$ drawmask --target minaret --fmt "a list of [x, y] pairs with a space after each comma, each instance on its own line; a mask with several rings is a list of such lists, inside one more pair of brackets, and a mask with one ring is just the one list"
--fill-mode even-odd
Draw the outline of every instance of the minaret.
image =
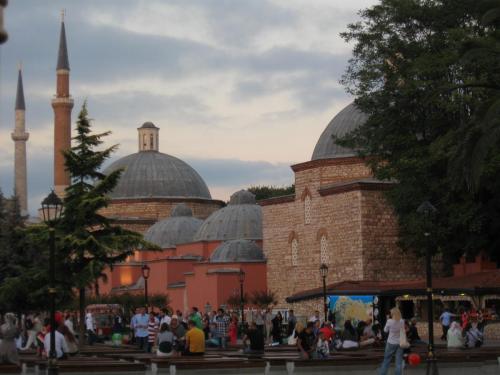
[[14, 184], [15, 182], [14, 192], [19, 201], [22, 216], [28, 215], [27, 198], [27, 172], [26, 149], [26, 142], [29, 137], [29, 133], [25, 132], [25, 104], [22, 77], [22, 68], [19, 64], [17, 90], [15, 106], [15, 125], [14, 132], [10, 134], [15, 145]]
[[57, 89], [55, 98], [51, 101], [54, 112], [54, 186], [56, 194], [62, 197], [65, 189], [70, 183], [70, 176], [65, 166], [65, 161], [63, 151], [70, 149], [71, 145], [71, 113], [74, 103], [69, 92], [69, 75], [70, 71], [67, 48], [65, 31], [64, 16], [64, 10], [62, 15], [58, 57], [56, 70], [57, 74]]

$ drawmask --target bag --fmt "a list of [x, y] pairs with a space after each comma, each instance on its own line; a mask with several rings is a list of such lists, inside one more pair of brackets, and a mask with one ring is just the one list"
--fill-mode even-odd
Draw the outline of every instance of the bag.
[[159, 344], [159, 351], [163, 353], [169, 353], [172, 351], [173, 347], [171, 342], [167, 341], [164, 341]]
[[290, 336], [289, 335], [288, 341], [288, 345], [293, 346], [295, 346], [297, 342], [297, 338], [295, 336], [295, 328]]
[[28, 330], [32, 330], [34, 326], [34, 325], [31, 319], [27, 318], [29, 319], [26, 319], [25, 324], [25, 328]]
[[408, 349], [410, 346], [409, 342], [408, 342], [404, 326], [404, 322], [403, 325], [401, 329], [400, 330], [400, 341], [399, 346], [403, 349]]

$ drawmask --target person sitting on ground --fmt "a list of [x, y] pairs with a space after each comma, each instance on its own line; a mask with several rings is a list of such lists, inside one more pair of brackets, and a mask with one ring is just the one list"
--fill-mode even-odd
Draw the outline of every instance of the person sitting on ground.
[[[55, 348], [56, 356], [58, 360], [67, 359], [67, 354], [69, 353], [69, 349], [65, 338], [63, 334], [57, 330], [55, 330]], [[45, 335], [44, 340], [44, 345], [47, 358], [50, 357], [50, 342], [53, 332], [50, 332]]]
[[78, 347], [78, 342], [73, 334], [67, 325], [64, 324], [59, 327], [59, 330], [63, 335], [67, 344], [67, 348], [68, 350], [66, 353], [71, 356], [73, 356], [77, 354], [79, 350]]
[[329, 357], [330, 351], [329, 344], [329, 340], [326, 339], [325, 334], [324, 332], [320, 331], [318, 337], [316, 345], [316, 350], [317, 358], [322, 359], [328, 359]]
[[417, 327], [417, 322], [416, 318], [411, 318], [407, 334], [408, 340], [411, 345], [418, 345], [427, 344], [423, 341], [422, 341], [419, 335]]
[[186, 339], [185, 350], [182, 355], [193, 356], [199, 356], [204, 355], [205, 349], [205, 337], [203, 331], [196, 326], [196, 322], [192, 320], [188, 320], [188, 331], [186, 334]]
[[162, 323], [160, 328], [160, 332], [158, 334], [156, 338], [157, 353], [156, 353], [158, 357], [171, 357], [174, 353], [174, 335], [170, 329], [168, 323]]
[[5, 323], [0, 326], [0, 363], [8, 363], [20, 365], [19, 358], [15, 342], [16, 337], [18, 337], [20, 333], [16, 325], [17, 321], [15, 315], [12, 313], [6, 313], [5, 316]]
[[215, 323], [211, 323], [210, 322], [208, 336], [205, 332], [206, 344], [206, 346], [209, 347], [214, 348], [218, 348], [219, 346], [219, 340], [217, 337], [217, 327]]
[[465, 347], [468, 348], [477, 348], [483, 345], [483, 335], [481, 331], [477, 328], [477, 326], [472, 323], [468, 323], [466, 327], [463, 331], [463, 335], [465, 339]]
[[359, 348], [359, 338], [357, 333], [350, 320], [346, 320], [344, 324], [344, 329], [341, 336], [342, 344], [342, 348], [344, 349], [348, 349]]
[[258, 329], [256, 323], [252, 322], [250, 325], [249, 329], [245, 335], [243, 339], [244, 346], [244, 353], [249, 354], [261, 354], [264, 352], [264, 348], [265, 342], [263, 333]]
[[314, 326], [314, 322], [308, 322], [306, 328], [299, 333], [297, 341], [297, 347], [300, 353], [302, 359], [314, 359], [316, 356], [315, 345], [316, 347], [316, 340], [313, 331]]
[[463, 348], [464, 346], [464, 342], [462, 332], [462, 330], [459, 323], [455, 321], [453, 322], [452, 322], [449, 329], [447, 333], [447, 347], [450, 348]]

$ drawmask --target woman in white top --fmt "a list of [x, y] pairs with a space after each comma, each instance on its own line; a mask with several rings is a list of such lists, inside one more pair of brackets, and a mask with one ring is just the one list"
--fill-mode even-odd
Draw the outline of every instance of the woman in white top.
[[463, 348], [464, 344], [463, 340], [462, 331], [460, 326], [458, 322], [454, 321], [453, 323], [452, 321], [450, 328], [447, 333], [447, 347], [450, 348]]
[[395, 356], [395, 375], [402, 375], [403, 352], [403, 348], [400, 347], [400, 338], [401, 330], [404, 329], [404, 321], [402, 318], [400, 310], [396, 307], [390, 310], [391, 318], [387, 322], [384, 329], [384, 332], [388, 333], [387, 341], [385, 349], [384, 359], [380, 370], [379, 375], [387, 375], [392, 358]]

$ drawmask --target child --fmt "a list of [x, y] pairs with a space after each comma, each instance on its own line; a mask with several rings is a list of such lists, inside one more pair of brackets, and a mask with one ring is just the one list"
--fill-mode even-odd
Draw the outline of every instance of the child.
[[329, 356], [329, 342], [325, 337], [325, 333], [321, 331], [320, 330], [316, 347], [317, 357], [320, 359], [327, 359]]

